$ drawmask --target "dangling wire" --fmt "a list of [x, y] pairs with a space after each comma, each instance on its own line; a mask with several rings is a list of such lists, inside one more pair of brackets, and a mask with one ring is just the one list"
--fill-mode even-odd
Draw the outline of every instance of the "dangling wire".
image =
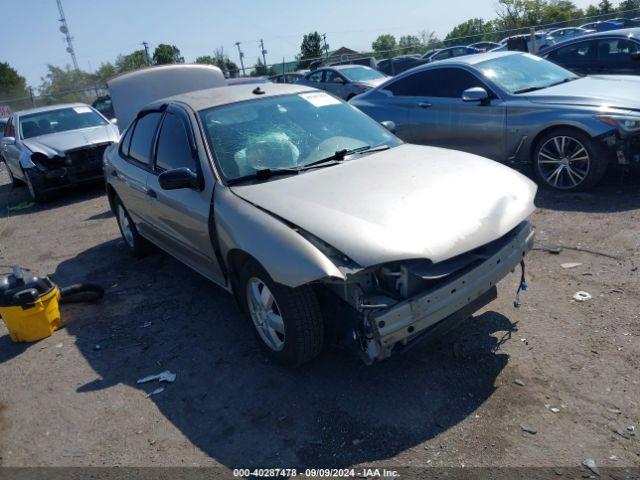
[[521, 291], [526, 291], [528, 288], [525, 277], [525, 264], [524, 259], [520, 261], [521, 273], [520, 283], [516, 292], [514, 303], [514, 308], [519, 308], [521, 304], [519, 295]]

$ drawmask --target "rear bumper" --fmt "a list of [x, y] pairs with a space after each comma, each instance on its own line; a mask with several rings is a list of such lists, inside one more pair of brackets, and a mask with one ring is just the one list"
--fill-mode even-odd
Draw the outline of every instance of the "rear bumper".
[[[369, 323], [373, 330], [374, 342], [369, 343], [367, 354], [370, 360], [380, 360], [390, 356], [394, 348], [401, 348], [430, 328], [461, 311], [467, 311], [467, 317], [493, 299], [481, 301], [490, 297], [489, 293], [500, 280], [515, 269], [533, 245], [534, 233], [529, 222], [525, 220], [515, 230], [498, 241], [485, 260], [474, 268], [459, 275], [449, 281], [431, 290], [382, 310], [375, 311], [370, 314]], [[470, 306], [474, 306], [473, 310], [468, 312]]]

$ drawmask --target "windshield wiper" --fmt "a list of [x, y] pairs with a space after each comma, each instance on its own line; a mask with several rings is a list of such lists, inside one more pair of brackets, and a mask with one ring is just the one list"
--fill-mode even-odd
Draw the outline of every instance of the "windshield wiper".
[[367, 145], [353, 149], [344, 149], [336, 151], [334, 154], [316, 161], [310, 163], [303, 166], [301, 170], [304, 170], [322, 165], [331, 165], [339, 163], [344, 160], [348, 155], [361, 154], [378, 151], [386, 150], [392, 148], [387, 145], [380, 145], [373, 147]]
[[230, 179], [226, 181], [227, 185], [232, 185], [240, 183], [245, 181], [254, 179], [259, 180], [265, 180], [272, 177], [276, 176], [289, 175], [294, 175], [299, 173], [302, 169], [284, 168], [282, 169], [263, 169], [255, 171], [254, 173], [243, 176], [236, 178]]
[[569, 77], [557, 82], [544, 86], [540, 86], [530, 87], [526, 88], [515, 91], [514, 94], [520, 94], [534, 91], [552, 87], [555, 86], [572, 81], [576, 80], [580, 77]]

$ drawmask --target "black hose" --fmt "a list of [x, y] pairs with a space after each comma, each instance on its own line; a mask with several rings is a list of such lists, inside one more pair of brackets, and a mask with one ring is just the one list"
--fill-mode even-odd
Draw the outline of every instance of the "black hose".
[[105, 292], [103, 287], [99, 285], [88, 283], [80, 283], [65, 287], [60, 289], [61, 297], [60, 303], [96, 302], [103, 298]]

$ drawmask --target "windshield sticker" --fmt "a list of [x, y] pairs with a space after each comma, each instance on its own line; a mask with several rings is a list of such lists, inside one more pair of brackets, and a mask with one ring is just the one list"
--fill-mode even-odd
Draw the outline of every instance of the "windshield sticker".
[[78, 107], [73, 107], [73, 110], [77, 113], [81, 114], [82, 113], [90, 113], [91, 111], [90, 107], [86, 106], [82, 106]]
[[322, 107], [330, 105], [335, 105], [340, 104], [340, 101], [332, 96], [322, 92], [314, 92], [312, 93], [304, 93], [300, 94], [300, 98], [301, 97], [316, 107]]

